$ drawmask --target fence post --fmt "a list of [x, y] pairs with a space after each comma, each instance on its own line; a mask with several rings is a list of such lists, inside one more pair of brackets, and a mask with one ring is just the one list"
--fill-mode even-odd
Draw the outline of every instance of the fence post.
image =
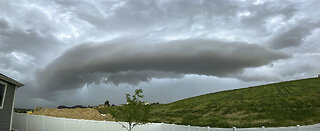
[[265, 126], [262, 126], [262, 129], [260, 130], [264, 131], [265, 130]]
[[42, 125], [42, 131], [44, 131], [44, 116], [40, 116], [42, 117], [41, 121]]
[[165, 127], [163, 127], [164, 125], [163, 121], [162, 123], [161, 121], [161, 131], [165, 131], [164, 130], [163, 128]]
[[171, 131], [175, 131], [174, 128], [175, 124], [172, 124], [172, 128], [173, 130]]
[[65, 127], [66, 123], [65, 125], [65, 119], [63, 117], [63, 131], [66, 131]]
[[190, 125], [188, 125], [188, 131], [192, 130], [190, 129]]
[[26, 124], [25, 122], [26, 126], [25, 125], [26, 129], [24, 130], [28, 131], [28, 119], [27, 121], [28, 117], [26, 113], [25, 117], [27, 118], [25, 118], [26, 122], [25, 120]]
[[297, 125], [297, 131], [301, 131], [301, 126], [299, 125]]
[[236, 131], [236, 127], [233, 127], [233, 131]]
[[149, 127], [149, 123], [147, 123], [147, 131], [150, 131], [148, 129]]

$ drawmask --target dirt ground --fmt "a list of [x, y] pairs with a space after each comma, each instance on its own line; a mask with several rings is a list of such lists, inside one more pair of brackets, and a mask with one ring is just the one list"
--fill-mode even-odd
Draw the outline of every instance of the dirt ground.
[[114, 118], [109, 114], [104, 115], [106, 116], [102, 116], [97, 110], [90, 108], [84, 108], [66, 109], [49, 108], [44, 108], [44, 109], [36, 111], [35, 111], [31, 114], [36, 115], [42, 115], [46, 116], [59, 117], [77, 119], [93, 120], [97, 120], [102, 121], [104, 120], [109, 121], [114, 121]]

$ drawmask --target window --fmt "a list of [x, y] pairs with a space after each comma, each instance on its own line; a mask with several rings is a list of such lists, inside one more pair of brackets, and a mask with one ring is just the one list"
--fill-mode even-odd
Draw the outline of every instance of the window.
[[0, 82], [0, 109], [3, 109], [5, 96], [6, 90], [7, 86], [6, 88], [7, 84], [1, 81]]

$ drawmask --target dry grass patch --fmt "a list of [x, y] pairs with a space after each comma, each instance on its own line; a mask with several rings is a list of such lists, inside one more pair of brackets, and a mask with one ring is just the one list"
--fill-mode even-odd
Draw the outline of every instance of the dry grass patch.
[[40, 115], [56, 117], [68, 118], [75, 119], [95, 120], [99, 120], [100, 121], [104, 120], [109, 121], [114, 121], [114, 118], [109, 114], [104, 115], [106, 116], [102, 116], [97, 110], [90, 108], [84, 108], [66, 109], [48, 108], [44, 108], [46, 109], [39, 110], [32, 113], [32, 114], [36, 115]]

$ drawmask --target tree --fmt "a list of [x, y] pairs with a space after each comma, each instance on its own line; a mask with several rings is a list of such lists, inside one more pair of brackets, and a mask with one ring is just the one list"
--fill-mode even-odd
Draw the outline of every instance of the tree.
[[106, 107], [106, 104], [109, 108], [110, 104], [108, 100], [107, 99], [104, 104]]
[[[136, 91], [135, 89], [135, 94], [132, 96], [128, 94], [126, 94], [126, 98], [127, 102], [126, 104], [118, 107], [110, 112], [119, 124], [121, 124], [123, 128], [124, 128], [128, 131], [132, 131], [132, 130], [135, 126], [145, 124], [147, 123], [150, 116], [149, 114], [150, 112], [150, 105], [146, 105], [145, 103], [146, 102], [139, 100], [145, 96], [141, 95], [142, 91], [143, 93], [142, 89], [137, 89]], [[128, 126], [126, 126], [120, 121], [125, 122], [128, 124]]]

